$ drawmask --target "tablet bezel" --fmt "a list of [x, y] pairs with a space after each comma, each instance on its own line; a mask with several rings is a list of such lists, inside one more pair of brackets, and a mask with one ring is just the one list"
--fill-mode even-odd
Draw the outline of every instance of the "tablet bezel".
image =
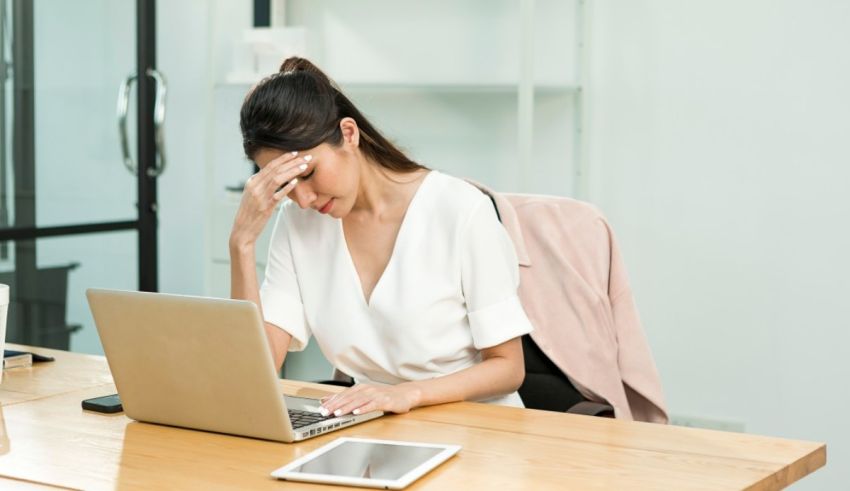
[[[341, 437], [277, 469], [271, 473], [272, 477], [281, 480], [329, 484], [337, 484], [353, 486], [392, 489], [402, 489], [432, 470], [459, 452], [462, 446], [447, 444], [434, 444], [430, 443], [350, 437]], [[318, 474], [299, 472], [293, 472], [293, 470], [341, 445], [347, 442], [358, 442], [442, 449], [439, 453], [394, 480], [341, 476], [326, 474]]]

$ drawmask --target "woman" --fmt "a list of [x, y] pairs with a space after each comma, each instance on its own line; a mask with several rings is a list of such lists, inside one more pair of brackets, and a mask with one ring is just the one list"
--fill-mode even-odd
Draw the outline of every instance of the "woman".
[[[233, 298], [251, 300], [261, 307], [275, 365], [281, 368], [287, 352], [302, 350], [312, 335], [330, 363], [353, 377], [358, 384], [322, 402], [322, 414], [356, 414], [375, 410], [402, 413], [419, 406], [464, 400], [486, 401], [523, 407], [516, 390], [525, 378], [520, 336], [532, 330], [517, 297], [518, 269], [515, 251], [488, 198], [469, 184], [414, 163], [384, 138], [319, 69], [300, 57], [285, 60], [279, 73], [260, 82], [246, 97], [240, 113], [245, 154], [262, 169], [248, 180], [230, 237]], [[275, 224], [264, 282], [259, 288], [255, 268], [255, 243], [277, 205], [287, 197]]]

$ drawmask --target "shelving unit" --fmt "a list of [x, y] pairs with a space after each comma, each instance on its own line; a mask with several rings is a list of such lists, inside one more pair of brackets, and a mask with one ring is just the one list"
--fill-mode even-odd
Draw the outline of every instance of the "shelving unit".
[[[285, 20], [286, 25], [306, 27], [310, 34], [309, 57], [330, 76], [376, 126], [418, 162], [452, 175], [471, 178], [502, 191], [582, 196], [584, 85], [586, 0], [502, 0], [407, 2], [380, 0], [350, 2], [343, 0], [274, 1], [272, 5], [285, 10], [272, 18]], [[239, 195], [224, 190], [245, 181], [251, 167], [242, 155], [237, 114], [245, 93], [256, 80], [225, 78], [212, 89], [216, 116], [210, 174], [211, 246], [209, 295], [227, 295], [229, 263], [226, 246], [229, 227], [239, 203]], [[288, 357], [289, 377], [312, 379], [327, 377], [331, 370], [312, 342], [307, 352]], [[265, 254], [257, 256], [261, 278]]]

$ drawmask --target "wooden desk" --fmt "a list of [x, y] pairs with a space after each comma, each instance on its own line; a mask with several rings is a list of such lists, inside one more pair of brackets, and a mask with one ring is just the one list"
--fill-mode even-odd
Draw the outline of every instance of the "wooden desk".
[[44, 348], [38, 348], [8, 343], [5, 348], [10, 350], [27, 351], [54, 357], [56, 362], [37, 363], [31, 368], [10, 369], [4, 372], [3, 382], [0, 386], [0, 406], [5, 406], [83, 389], [113, 383], [105, 357], [88, 355]]
[[[0, 481], [0, 488], [11, 482], [22, 488], [29, 482], [50, 486], [90, 489], [134, 488], [279, 489], [336, 490], [340, 487], [285, 483], [269, 478], [270, 471], [342, 435], [459, 444], [462, 452], [409, 488], [446, 490], [457, 489], [780, 489], [825, 465], [826, 450], [823, 444], [749, 435], [630, 422], [471, 403], [459, 403], [419, 409], [405, 415], [393, 415], [296, 444], [284, 444], [133, 422], [124, 416], [85, 412], [80, 409], [80, 400], [114, 392], [105, 363], [100, 358], [54, 351], [55, 366], [33, 366], [27, 374], [7, 372], [0, 394], [2, 417], [0, 424], [0, 476], [13, 480]], [[318, 396], [339, 388], [288, 381], [280, 382], [285, 393]], [[63, 375], [70, 385], [66, 390], [46, 378], [60, 374], [63, 364], [69, 373]]]

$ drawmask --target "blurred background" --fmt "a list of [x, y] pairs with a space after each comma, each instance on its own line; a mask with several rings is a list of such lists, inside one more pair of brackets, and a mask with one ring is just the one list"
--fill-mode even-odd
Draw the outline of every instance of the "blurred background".
[[[675, 424], [827, 442], [828, 466], [797, 483], [793, 489], [843, 489], [850, 478], [850, 425], [847, 421], [850, 329], [850, 192], [850, 55], [850, 3], [842, 0], [700, 0], [470, 0], [466, 1], [316, 0], [187, 0], [164, 2], [121, 0], [0, 0], [0, 282], [13, 285], [8, 340], [89, 353], [103, 353], [83, 293], [92, 286], [218, 296], [229, 295], [227, 239], [244, 180], [254, 171], [242, 154], [237, 112], [247, 89], [292, 53], [310, 57], [331, 76], [380, 129], [419, 162], [444, 172], [484, 182], [497, 190], [570, 196], [593, 203], [607, 215], [618, 237]], [[330, 369], [314, 345], [287, 361], [287, 378], [326, 379]], [[140, 89], [153, 100], [165, 93], [159, 126], [138, 125], [137, 93]], [[136, 78], [140, 58], [158, 70]], [[260, 251], [257, 267], [261, 274], [266, 257]]]

